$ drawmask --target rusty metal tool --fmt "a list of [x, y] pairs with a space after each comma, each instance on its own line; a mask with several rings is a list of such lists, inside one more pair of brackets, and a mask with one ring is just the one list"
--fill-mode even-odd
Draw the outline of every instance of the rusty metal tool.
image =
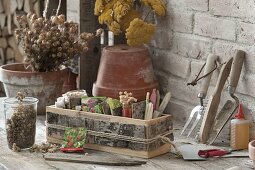
[[200, 105], [197, 106], [193, 108], [189, 117], [182, 130], [180, 135], [182, 135], [191, 123], [194, 118], [195, 118], [194, 122], [189, 132], [188, 131], [188, 136], [190, 136], [190, 135], [197, 125], [201, 118], [205, 108], [204, 101], [205, 97], [206, 97], [212, 74], [212, 71], [215, 67], [215, 63], [218, 57], [216, 55], [210, 54], [207, 58], [206, 64], [205, 66], [204, 75], [210, 74], [208, 76], [204, 77], [204, 79], [202, 82], [201, 88], [199, 94], [198, 93], [198, 97], [200, 100]]
[[209, 138], [209, 134], [213, 126], [213, 125], [217, 111], [220, 101], [221, 93], [223, 89], [225, 83], [228, 77], [230, 72], [231, 66], [233, 59], [233, 57], [231, 57], [222, 67], [214, 90], [212, 95], [209, 99], [207, 107], [205, 111], [204, 115], [200, 129], [198, 136], [200, 142], [205, 143], [206, 143]]
[[239, 101], [237, 97], [234, 95], [240, 76], [244, 60], [245, 56], [245, 52], [240, 50], [239, 49], [236, 53], [236, 55], [234, 56], [231, 68], [230, 75], [230, 79], [228, 87], [228, 92], [230, 95], [234, 100], [235, 101], [227, 100], [223, 107], [216, 117], [214, 125], [212, 130], [210, 133], [210, 138], [208, 141], [209, 144], [212, 144], [216, 139], [221, 132], [222, 130], [233, 115], [236, 111], [239, 105]]

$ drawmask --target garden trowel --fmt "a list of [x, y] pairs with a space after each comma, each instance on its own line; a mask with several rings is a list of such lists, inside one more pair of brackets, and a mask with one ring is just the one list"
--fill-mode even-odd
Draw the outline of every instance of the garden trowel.
[[191, 123], [194, 118], [196, 118], [195, 119], [190, 130], [189, 129], [188, 136], [189, 136], [196, 127], [202, 116], [205, 109], [204, 100], [207, 94], [208, 86], [209, 88], [210, 80], [212, 75], [212, 71], [215, 67], [215, 63], [218, 57], [216, 55], [210, 54], [207, 59], [204, 72], [204, 75], [208, 75], [206, 76], [205, 76], [202, 82], [202, 84], [198, 97], [200, 100], [200, 105], [194, 107], [186, 123], [185, 124], [183, 129], [180, 135], [182, 135]]
[[228, 92], [230, 95], [234, 100], [235, 101], [227, 100], [227, 101], [221, 110], [216, 117], [213, 127], [212, 131], [210, 133], [210, 137], [208, 141], [209, 144], [212, 144], [216, 139], [220, 133], [232, 116], [236, 111], [239, 105], [239, 101], [237, 97], [234, 95], [240, 76], [244, 60], [245, 54], [245, 52], [238, 50], [235, 56], [234, 56], [231, 68], [230, 75], [230, 81], [228, 87]]

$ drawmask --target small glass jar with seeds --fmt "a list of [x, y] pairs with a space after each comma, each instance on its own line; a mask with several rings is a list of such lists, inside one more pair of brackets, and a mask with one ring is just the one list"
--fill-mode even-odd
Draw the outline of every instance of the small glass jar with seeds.
[[34, 144], [35, 140], [36, 127], [36, 123], [37, 107], [38, 99], [30, 97], [25, 97], [21, 99], [17, 98], [8, 98], [4, 100], [4, 104], [5, 122], [7, 138], [8, 145], [10, 149], [13, 149], [13, 146], [17, 146], [21, 149], [29, 148], [30, 147]]

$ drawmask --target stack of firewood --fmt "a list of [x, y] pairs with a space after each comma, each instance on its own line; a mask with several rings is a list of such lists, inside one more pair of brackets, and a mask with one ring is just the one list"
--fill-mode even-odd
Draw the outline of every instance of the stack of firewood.
[[15, 27], [16, 29], [19, 25], [16, 19], [16, 15], [32, 12], [34, 11], [34, 4], [37, 0], [0, 0], [0, 65], [13, 62], [21, 62], [23, 59], [22, 50], [17, 44], [16, 39], [14, 33]]

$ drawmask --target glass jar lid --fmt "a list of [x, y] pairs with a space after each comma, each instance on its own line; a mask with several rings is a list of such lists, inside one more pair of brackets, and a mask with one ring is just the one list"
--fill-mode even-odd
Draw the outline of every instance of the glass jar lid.
[[[38, 103], [39, 100], [37, 98], [31, 97], [26, 97], [22, 100], [22, 104], [25, 105], [29, 105], [33, 104]], [[6, 104], [20, 104], [21, 102], [17, 99], [14, 97], [10, 97], [12, 98], [8, 98], [4, 99], [3, 103]]]

